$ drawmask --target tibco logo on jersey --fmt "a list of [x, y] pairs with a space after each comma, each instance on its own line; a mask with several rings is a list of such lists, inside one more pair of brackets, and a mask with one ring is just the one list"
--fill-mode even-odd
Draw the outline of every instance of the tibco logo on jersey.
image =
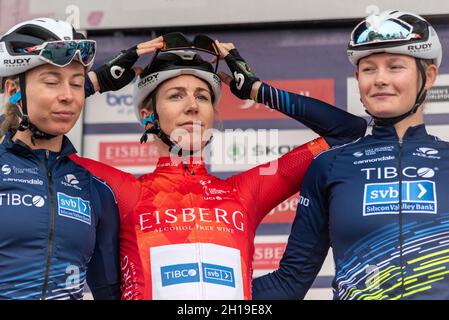
[[163, 287], [173, 285], [184, 283], [196, 282], [200, 282], [200, 276], [198, 263], [189, 263], [185, 264], [181, 264], [165, 266], [161, 267], [162, 285]]
[[[367, 168], [361, 169], [361, 172], [365, 172], [366, 180], [376, 179], [378, 180], [387, 179], [393, 179], [398, 177], [398, 171], [396, 167], [382, 167], [380, 168]], [[409, 178], [433, 178], [438, 170], [438, 168], [417, 168], [412, 166], [403, 168], [402, 173], [403, 176]]]
[[34, 195], [26, 194], [25, 195], [5, 193], [0, 193], [0, 206], [25, 206], [30, 207], [34, 206], [38, 208], [44, 207], [45, 203], [44, 197], [38, 195]]
[[[226, 210], [219, 208], [183, 208], [181, 209], [167, 209], [163, 211], [156, 211], [149, 213], [143, 213], [139, 215], [139, 220], [141, 231], [153, 231], [157, 232], [176, 231], [187, 231], [194, 227], [200, 230], [229, 232], [232, 233], [236, 230], [243, 232], [244, 230], [244, 214], [240, 211], [227, 212]], [[191, 222], [198, 221], [198, 223], [193, 223]]]
[[[198, 263], [189, 263], [172, 265], [162, 266], [160, 270], [161, 273], [162, 287], [173, 285], [203, 281], [207, 283], [211, 283], [219, 285], [223, 285], [235, 288], [235, 277], [233, 268], [214, 264], [204, 263], [203, 261], [201, 270]], [[201, 271], [202, 277], [199, 276]]]

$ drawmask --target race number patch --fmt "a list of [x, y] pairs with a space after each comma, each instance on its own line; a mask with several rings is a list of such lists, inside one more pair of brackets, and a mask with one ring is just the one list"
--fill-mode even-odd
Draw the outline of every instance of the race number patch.
[[186, 244], [173, 244], [149, 248], [150, 254], [150, 263], [152, 283], [152, 299], [171, 299], [175, 300], [182, 299], [215, 299], [219, 300], [228, 299], [238, 300], [243, 299], [243, 284], [242, 267], [240, 255], [240, 250], [210, 243], [190, 243]]
[[[377, 183], [365, 184], [364, 192], [363, 215], [366, 216], [372, 215], [395, 214], [399, 213], [399, 182], [393, 182], [391, 183]], [[436, 214], [437, 210], [437, 202], [435, 188], [435, 182], [431, 181], [424, 180], [420, 181], [402, 181], [402, 213], [419, 213]]]

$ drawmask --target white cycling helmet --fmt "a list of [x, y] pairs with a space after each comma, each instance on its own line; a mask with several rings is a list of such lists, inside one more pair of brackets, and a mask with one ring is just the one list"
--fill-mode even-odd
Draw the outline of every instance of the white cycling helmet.
[[[17, 112], [21, 119], [20, 125], [17, 129], [21, 131], [30, 130], [32, 133], [32, 141], [34, 144], [34, 139], [50, 139], [55, 136], [42, 131], [31, 122], [28, 116], [25, 73], [30, 70], [41, 65], [48, 64], [52, 64], [62, 68], [67, 65], [73, 60], [78, 60], [87, 70], [92, 66], [95, 55], [96, 47], [95, 41], [90, 40], [86, 40], [83, 34], [77, 32], [72, 25], [66, 22], [49, 18], [38, 18], [17, 24], [0, 37], [0, 92], [3, 91], [4, 78], [17, 75], [19, 79], [20, 89], [10, 99], [11, 104], [17, 107]], [[21, 102], [21, 110], [16, 106], [19, 101]]]
[[211, 87], [213, 95], [213, 105], [215, 106], [219, 100], [221, 93], [221, 81], [214, 71], [214, 67], [208, 62], [202, 59], [200, 55], [192, 51], [180, 50], [175, 50], [166, 52], [159, 52], [152, 63], [145, 68], [134, 83], [133, 94], [133, 100], [136, 117], [141, 122], [139, 109], [142, 103], [149, 95], [153, 93], [160, 84], [169, 79], [186, 74], [195, 76], [207, 82]]
[[375, 53], [384, 53], [401, 54], [410, 56], [421, 59], [432, 59], [437, 67], [439, 67], [442, 59], [442, 47], [435, 29], [423, 18], [418, 15], [410, 13], [390, 10], [381, 13], [377, 15], [370, 15], [356, 26], [351, 33], [351, 38], [347, 50], [347, 54], [350, 61], [356, 67], [360, 59]]
[[[37, 47], [47, 42], [52, 42], [61, 41], [68, 42], [72, 40], [83, 40], [86, 38], [80, 33], [76, 32], [72, 25], [64, 21], [47, 18], [39, 18], [19, 23], [6, 32], [0, 39], [0, 77], [5, 77], [19, 74], [41, 65], [51, 62], [61, 57], [40, 55], [40, 50], [30, 51], [30, 48]], [[90, 51], [86, 50], [86, 57], [82, 48], [72, 48], [73, 54], [70, 60], [76, 59], [83, 63], [86, 67], [90, 67], [93, 63], [93, 58], [95, 54], [95, 42], [91, 40], [86, 42], [91, 45]]]

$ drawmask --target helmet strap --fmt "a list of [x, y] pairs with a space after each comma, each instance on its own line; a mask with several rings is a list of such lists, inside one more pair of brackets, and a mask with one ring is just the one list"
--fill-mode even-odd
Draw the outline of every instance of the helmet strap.
[[[176, 143], [171, 140], [169, 136], [164, 132], [160, 126], [160, 122], [158, 114], [157, 114], [156, 109], [153, 114], [154, 118], [153, 126], [145, 131], [140, 139], [140, 143], [146, 143], [148, 139], [148, 134], [154, 134], [161, 139], [161, 141], [169, 147], [169, 152], [176, 154], [179, 156], [183, 156], [186, 152]], [[194, 156], [194, 151], [192, 150], [188, 150], [189, 156]], [[213, 136], [211, 136], [206, 143], [205, 146], [209, 144], [212, 140]]]
[[21, 99], [22, 113], [16, 105], [16, 114], [22, 119], [17, 129], [21, 131], [31, 130], [31, 143], [35, 146], [35, 139], [42, 139], [49, 140], [57, 136], [41, 131], [37, 126], [36, 126], [30, 122], [27, 109], [26, 88], [25, 73], [21, 73], [19, 76], [19, 81], [21, 93]]
[[418, 70], [421, 76], [422, 82], [420, 89], [415, 100], [415, 102], [411, 109], [403, 114], [395, 117], [391, 117], [387, 118], [379, 117], [372, 115], [369, 111], [365, 109], [365, 112], [371, 116], [374, 120], [374, 124], [377, 126], [386, 127], [392, 126], [415, 113], [425, 100], [427, 94], [427, 90], [425, 90], [425, 86], [427, 78], [423, 65], [420, 63], [420, 59], [415, 58]]

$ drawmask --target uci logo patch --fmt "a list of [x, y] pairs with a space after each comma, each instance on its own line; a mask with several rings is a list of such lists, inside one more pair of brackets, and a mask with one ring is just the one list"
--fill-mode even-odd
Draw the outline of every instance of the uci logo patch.
[[[399, 214], [399, 182], [392, 182], [390, 183], [373, 183], [365, 184], [364, 194], [363, 213], [364, 216], [372, 215]], [[419, 213], [436, 214], [437, 210], [437, 203], [435, 185], [433, 181], [422, 180], [420, 181], [406, 181], [402, 182], [402, 206], [402, 213]]]
[[90, 202], [83, 199], [79, 197], [72, 197], [60, 192], [57, 193], [58, 205], [58, 214], [61, 216], [77, 220], [91, 225], [91, 211]]

